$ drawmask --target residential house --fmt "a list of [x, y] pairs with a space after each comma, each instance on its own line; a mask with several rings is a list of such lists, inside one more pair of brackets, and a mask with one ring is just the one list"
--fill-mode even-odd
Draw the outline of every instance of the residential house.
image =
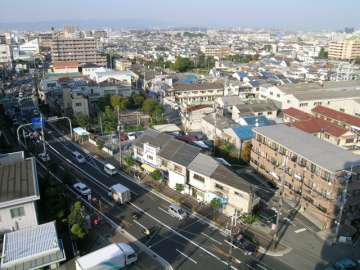
[[293, 122], [305, 120], [313, 118], [314, 117], [310, 114], [298, 109], [291, 107], [287, 109], [286, 109], [282, 112], [283, 114], [283, 121], [286, 123], [290, 122], [291, 123]]
[[181, 119], [182, 124], [185, 131], [188, 132], [201, 131], [201, 122], [203, 117], [210, 114], [214, 112], [214, 108], [212, 106], [204, 104], [205, 105], [200, 105], [188, 106], [184, 108], [182, 108], [180, 113]]
[[40, 198], [37, 173], [35, 159], [35, 157], [25, 158], [24, 152], [13, 152], [15, 153], [3, 154], [0, 157], [0, 233], [24, 228], [37, 225], [38, 221], [36, 210], [36, 203]]
[[237, 122], [244, 116], [248, 116], [252, 115], [257, 116], [265, 116], [269, 119], [275, 120], [277, 117], [277, 113], [278, 109], [273, 102], [269, 101], [259, 100], [250, 100], [248, 101], [247, 101], [242, 104], [240, 104], [233, 106], [232, 115], [232, 119]]
[[200, 153], [192, 161], [188, 166], [189, 174], [189, 189], [190, 195], [199, 201], [209, 203], [214, 199], [219, 199], [222, 204], [222, 209], [223, 213], [229, 216], [238, 215], [246, 213], [251, 213], [255, 205], [259, 204], [259, 198], [257, 198], [251, 188], [251, 185], [245, 180], [233, 172], [228, 168], [215, 159], [207, 155]]

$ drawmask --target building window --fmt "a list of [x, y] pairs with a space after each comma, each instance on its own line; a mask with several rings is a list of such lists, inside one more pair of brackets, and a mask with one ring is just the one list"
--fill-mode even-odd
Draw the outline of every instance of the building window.
[[273, 92], [270, 92], [270, 95], [273, 95]]
[[354, 139], [352, 138], [347, 138], [346, 141], [346, 143], [353, 143], [354, 141]]
[[162, 166], [167, 167], [168, 164], [166, 160], [162, 160]]
[[235, 195], [241, 197], [245, 197], [240, 193], [235, 191], [234, 193]]
[[174, 165], [174, 169], [176, 173], [177, 172], [182, 173], [182, 167], [178, 166], [179, 165]]
[[280, 98], [280, 94], [277, 94], [277, 97]]
[[153, 160], [153, 156], [149, 155], [147, 155], [147, 159], [152, 160]]
[[194, 174], [193, 177], [194, 179], [204, 183], [205, 182], [205, 178], [197, 174]]
[[272, 115], [272, 112], [270, 111], [266, 113], [268, 114], [266, 115]]
[[307, 107], [308, 105], [308, 103], [300, 103], [300, 107]]
[[327, 139], [331, 138], [330, 137], [330, 135], [328, 134], [324, 134], [324, 137]]
[[80, 103], [75, 103], [76, 108], [77, 107], [81, 107], [83, 105]]
[[16, 208], [10, 209], [11, 218], [15, 218], [25, 216], [25, 212], [24, 207], [20, 207]]
[[216, 183], [215, 186], [215, 188], [222, 190], [224, 190], [224, 187], [223, 186]]
[[341, 112], [345, 112], [345, 109], [341, 108], [338, 110]]

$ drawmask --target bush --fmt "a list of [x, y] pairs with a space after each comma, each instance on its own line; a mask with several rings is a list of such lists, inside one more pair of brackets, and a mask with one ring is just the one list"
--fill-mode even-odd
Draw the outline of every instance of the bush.
[[151, 174], [150, 174], [153, 179], [157, 181], [160, 181], [162, 178], [161, 172], [158, 170], [153, 171]]
[[96, 145], [99, 150], [101, 150], [104, 146], [105, 144], [103, 140], [99, 139], [96, 140]]
[[254, 215], [248, 214], [243, 214], [245, 215], [240, 216], [240, 220], [244, 223], [246, 224], [250, 224], [254, 223], [257, 219], [258, 218]]
[[175, 190], [179, 192], [180, 193], [184, 191], [184, 185], [182, 184], [176, 184]]
[[127, 166], [131, 167], [135, 165], [136, 163], [131, 157], [127, 156], [123, 158], [125, 159], [124, 160]]

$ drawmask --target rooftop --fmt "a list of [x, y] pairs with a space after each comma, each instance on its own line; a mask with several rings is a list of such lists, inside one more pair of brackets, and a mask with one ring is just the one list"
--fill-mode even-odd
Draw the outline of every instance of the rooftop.
[[285, 115], [287, 115], [296, 119], [297, 120], [303, 120], [308, 119], [314, 117], [311, 114], [307, 113], [295, 108], [291, 107], [289, 108], [284, 110], [283, 113]]
[[62, 261], [66, 259], [62, 245], [58, 238], [54, 221], [44, 224], [31, 227], [12, 232], [6, 233], [4, 237], [1, 265], [1, 269], [14, 270], [27, 270], [40, 268]]
[[[227, 117], [217, 115], [216, 127], [219, 129], [224, 129], [229, 128], [235, 125], [237, 126], [238, 124], [234, 121], [231, 119]], [[216, 124], [215, 123], [214, 114], [213, 114], [203, 117], [202, 119], [212, 125]]]
[[258, 112], [273, 111], [277, 111], [278, 109], [273, 102], [269, 101], [261, 101], [260, 100], [256, 101], [242, 104], [235, 105], [235, 107], [239, 110], [241, 115], [251, 115], [254, 113]]
[[34, 158], [30, 158], [23, 160], [19, 160], [6, 164], [0, 165], [0, 206], [15, 203], [20, 200], [35, 200], [39, 199], [39, 193], [36, 170]]
[[171, 140], [170, 140], [160, 151], [158, 155], [166, 159], [174, 162], [184, 166], [188, 166], [193, 159], [200, 153], [200, 149], [197, 147], [193, 146], [181, 141], [175, 139]]
[[334, 172], [345, 169], [350, 169], [351, 166], [360, 166], [360, 156], [354, 154], [330, 143], [324, 141], [297, 128], [288, 126], [283, 124], [270, 126], [260, 127], [253, 129], [254, 132], [262, 135], [273, 141], [278, 143], [284, 147], [325, 169], [331, 172]]
[[78, 68], [80, 64], [80, 62], [76, 61], [56, 61], [54, 62], [53, 63], [53, 67], [57, 69], [72, 68]]
[[222, 83], [217, 82], [213, 83], [195, 83], [191, 84], [177, 83], [173, 85], [174, 90], [177, 91], [182, 91], [201, 90], [205, 90], [222, 89], [224, 88], [224, 84]]
[[172, 136], [165, 133], [162, 133], [153, 129], [146, 129], [143, 134], [142, 136], [141, 136], [132, 143], [138, 146], [142, 146], [144, 143], [148, 143], [153, 146], [158, 147], [160, 148], [170, 140], [173, 138]]
[[323, 119], [317, 118], [312, 117], [304, 120], [295, 122], [290, 125], [293, 126], [306, 132], [311, 134], [323, 132], [330, 134], [336, 137], [339, 137], [345, 134], [347, 131], [345, 128], [341, 127]]
[[311, 110], [313, 111], [311, 112], [318, 113], [325, 116], [339, 121], [344, 122], [353, 126], [360, 127], [360, 118], [338, 111], [332, 109], [327, 107], [322, 106], [318, 106]]

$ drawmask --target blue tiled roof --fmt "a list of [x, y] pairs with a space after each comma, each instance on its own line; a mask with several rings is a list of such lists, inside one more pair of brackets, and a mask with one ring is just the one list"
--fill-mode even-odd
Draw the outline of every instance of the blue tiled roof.
[[238, 137], [242, 140], [249, 140], [253, 138], [254, 134], [253, 131], [252, 133], [253, 128], [264, 126], [272, 125], [273, 123], [274, 122], [268, 119], [264, 116], [245, 116], [243, 118], [248, 125], [232, 127], [233, 130]]
[[248, 73], [243, 71], [239, 71], [241, 72], [236, 72], [237, 74], [240, 78], [244, 78], [248, 76]]
[[242, 140], [248, 140], [252, 138], [253, 138], [254, 133], [253, 135], [252, 129], [256, 126], [242, 126], [238, 127], [232, 128], [236, 135]]
[[271, 123], [271, 121], [267, 118], [264, 116], [244, 116], [243, 118], [247, 124], [248, 125], [256, 125], [257, 122], [258, 124], [258, 126], [263, 126], [272, 124]]

